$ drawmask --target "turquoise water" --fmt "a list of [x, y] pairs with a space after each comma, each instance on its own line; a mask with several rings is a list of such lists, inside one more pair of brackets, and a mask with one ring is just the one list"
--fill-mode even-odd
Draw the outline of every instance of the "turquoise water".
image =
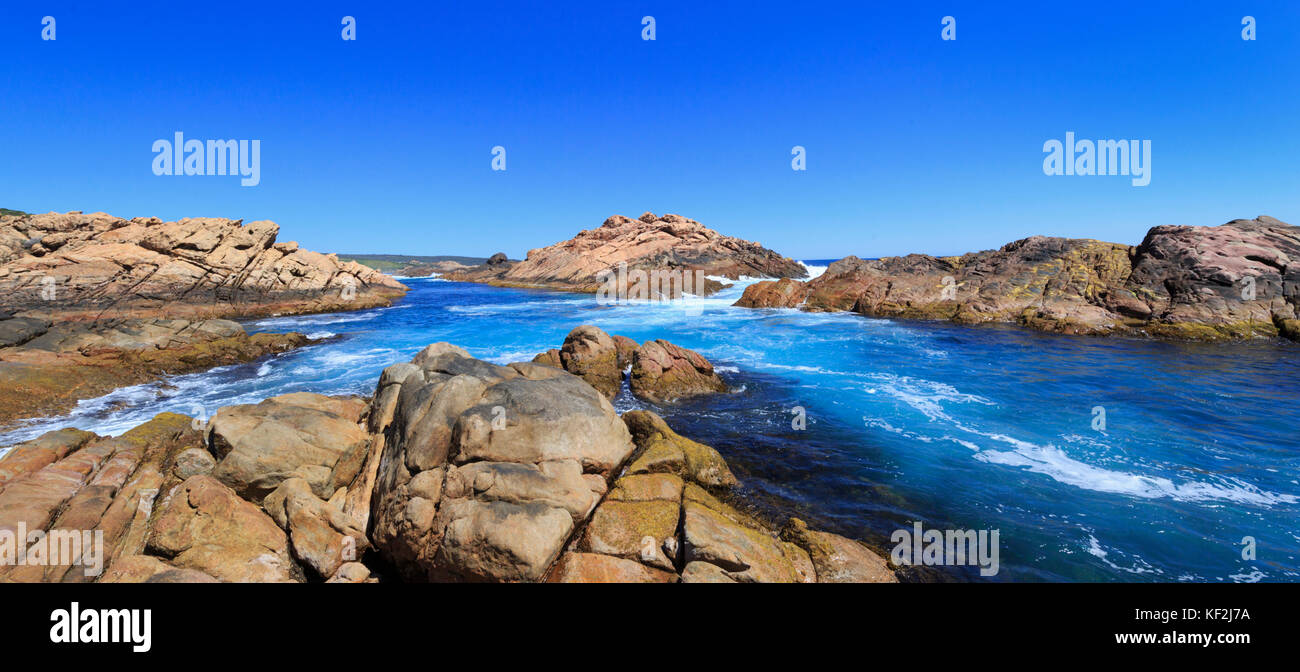
[[[207, 417], [218, 407], [293, 391], [371, 394], [380, 370], [435, 341], [455, 342], [481, 358], [506, 364], [559, 345], [569, 330], [585, 322], [640, 341], [660, 337], [699, 351], [713, 361], [734, 392], [660, 409], [622, 395], [617, 408], [653, 407], [681, 432], [719, 448], [744, 482], [744, 493], [764, 507], [796, 511], [811, 524], [887, 546], [890, 533], [920, 520], [927, 529], [998, 529], [1001, 570], [992, 580], [1204, 581], [1300, 581], [1300, 346], [1270, 342], [1210, 346], [1049, 335], [1014, 329], [868, 319], [857, 315], [732, 308], [741, 284], [713, 298], [661, 304], [599, 306], [591, 296], [499, 288], [414, 278], [408, 296], [392, 308], [250, 322], [249, 331], [302, 331], [326, 341], [270, 359], [120, 390], [81, 404], [71, 416], [41, 420], [0, 436], [0, 446], [66, 425], [117, 434], [165, 410]], [[1242, 538], [1255, 538], [1256, 560], [1242, 559]], [[806, 430], [792, 429], [795, 406], [806, 409]], [[1105, 429], [1094, 428], [1094, 407], [1105, 408]]]

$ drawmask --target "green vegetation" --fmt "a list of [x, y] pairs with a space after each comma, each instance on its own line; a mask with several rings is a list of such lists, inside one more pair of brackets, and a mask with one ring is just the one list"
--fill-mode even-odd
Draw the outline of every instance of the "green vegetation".
[[446, 255], [442, 256], [424, 256], [380, 254], [370, 254], [356, 255], [339, 253], [338, 257], [342, 262], [353, 261], [385, 273], [390, 273], [412, 265], [419, 265], [430, 264], [445, 261], [451, 261], [471, 266], [479, 265], [485, 262], [487, 258], [477, 257], [455, 256]]
[[22, 211], [5, 208], [0, 208], [0, 216], [8, 215], [11, 216], [26, 216], [30, 214]]

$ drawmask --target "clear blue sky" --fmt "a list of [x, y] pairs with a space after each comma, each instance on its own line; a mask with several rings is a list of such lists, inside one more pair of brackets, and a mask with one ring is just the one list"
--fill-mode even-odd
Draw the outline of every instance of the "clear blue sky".
[[[449, 3], [319, 2], [293, 9], [276, 2], [166, 2], [152, 9], [118, 9], [121, 3], [6, 0], [0, 12], [0, 206], [32, 211], [100, 210], [122, 216], [217, 216], [278, 221], [282, 237], [321, 251], [427, 254], [521, 254], [600, 224], [607, 215], [676, 212], [799, 259], [987, 249], [1033, 233], [1136, 242], [1153, 224], [1211, 224], [1263, 214], [1300, 222], [1300, 2], [867, 2], [830, 3], [694, 2]], [[1153, 143], [1152, 183], [1137, 189], [1124, 177], [1044, 176], [1042, 143], [1068, 131], [1082, 138], [1149, 138]], [[179, 131], [192, 139], [261, 139], [261, 185], [242, 188], [234, 177], [157, 177], [151, 172], [153, 141]], [[793, 145], [807, 147], [807, 172], [789, 168]], [[957, 17], [957, 41], [940, 40], [942, 16]], [[344, 14], [357, 17], [357, 41], [340, 39]], [[507, 148], [507, 171], [492, 172], [490, 149]], [[1257, 18], [1257, 41], [1241, 40], [1242, 16]], [[57, 40], [40, 40], [42, 16], [56, 17]], [[641, 40], [643, 15], [656, 17], [657, 40]]]

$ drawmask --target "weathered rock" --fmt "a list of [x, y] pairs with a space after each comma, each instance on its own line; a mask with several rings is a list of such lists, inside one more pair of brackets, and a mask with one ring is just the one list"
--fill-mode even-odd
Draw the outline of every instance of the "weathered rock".
[[139, 555], [125, 556], [113, 563], [98, 581], [102, 583], [218, 583], [219, 581], [206, 573], [192, 569], [174, 567], [153, 556]]
[[[736, 279], [741, 276], [806, 277], [806, 269], [797, 262], [751, 242], [721, 235], [693, 220], [671, 214], [660, 217], [645, 212], [638, 220], [618, 215], [609, 217], [600, 228], [580, 232], [572, 239], [530, 251], [524, 261], [491, 263], [465, 271], [447, 273], [448, 279], [514, 286], [548, 287], [595, 293], [601, 287], [601, 273], [622, 266], [633, 271], [672, 273], [690, 273], [692, 278], [708, 275]], [[705, 287], [691, 287], [689, 293], [708, 294], [720, 287], [720, 283], [708, 280]], [[680, 282], [662, 292], [673, 298], [681, 295], [684, 282]], [[650, 293], [660, 293], [658, 287]]]
[[718, 566], [728, 577], [741, 582], [814, 582], [816, 578], [813, 566], [806, 552], [793, 544], [782, 541], [765, 532], [743, 525], [695, 500], [688, 500], [683, 503], [684, 526], [684, 555], [686, 562], [705, 562]]
[[1098, 241], [1035, 236], [1007, 244], [1000, 249], [940, 258], [917, 254], [873, 260], [845, 257], [810, 282], [755, 283], [735, 305], [750, 307], [793, 307], [801, 299], [804, 310], [852, 311], [871, 316], [950, 320], [961, 323], [1006, 322], [1041, 330], [1078, 334], [1121, 334], [1202, 340], [1287, 335], [1286, 321], [1300, 317], [1300, 228], [1262, 215], [1254, 220], [1234, 220], [1218, 227], [1156, 226], [1137, 247]]
[[39, 437], [12, 447], [0, 457], [0, 490], [11, 479], [33, 473], [59, 460], [80, 448], [97, 435], [74, 428], [66, 428], [45, 433]]
[[356, 562], [347, 562], [340, 566], [336, 573], [326, 583], [363, 583], [372, 582], [370, 570], [363, 564]]
[[86, 323], [60, 323], [37, 337], [13, 347], [0, 348], [0, 425], [17, 418], [62, 413], [73, 407], [78, 400], [102, 395], [118, 387], [151, 381], [167, 374], [183, 373], [228, 364], [251, 361], [265, 355], [282, 352], [308, 342], [304, 335], [263, 333], [249, 336], [237, 323], [225, 320], [192, 321], [156, 318], [147, 320], [104, 320]]
[[197, 448], [184, 451], [177, 456], [173, 473], [179, 480], [185, 480], [192, 476], [209, 473], [216, 466], [216, 460], [207, 450]]
[[722, 568], [712, 563], [700, 561], [688, 562], [682, 572], [681, 579], [682, 583], [741, 583], [734, 579]]
[[372, 405], [372, 418], [392, 387], [398, 389], [379, 462], [372, 502], [373, 540], [379, 553], [409, 579], [536, 582], [551, 568], [579, 523], [585, 521], [606, 489], [605, 481], [632, 451], [631, 437], [605, 397], [580, 378], [555, 369], [525, 363], [503, 368], [474, 359], [456, 347], [438, 343], [421, 353], [399, 374], [390, 367], [384, 378], [401, 381], [384, 385]]
[[610, 556], [592, 553], [570, 552], [562, 556], [548, 580], [557, 583], [668, 583], [677, 582], [677, 574], [652, 568], [638, 562]]
[[821, 583], [897, 583], [898, 579], [888, 566], [887, 561], [858, 542], [830, 533], [809, 530], [806, 524], [798, 518], [792, 518], [782, 530], [781, 538], [807, 551], [815, 569], [817, 581]]
[[95, 529], [103, 533], [103, 546], [93, 554], [76, 557], [61, 555], [36, 565], [0, 565], [0, 581], [86, 582], [94, 580], [101, 570], [119, 556], [141, 553], [150, 504], [164, 478], [160, 474], [178, 452], [198, 444], [198, 434], [191, 429], [189, 417], [164, 413], [118, 437], [102, 437], [66, 430], [47, 434], [22, 446], [23, 450], [0, 464], [8, 464], [10, 477], [0, 490], [0, 530], [59, 530], [62, 535]]
[[612, 335], [617, 352], [618, 366], [620, 370], [627, 371], [632, 365], [634, 353], [641, 347], [631, 338], [619, 335]]
[[41, 318], [10, 317], [0, 321], [0, 347], [8, 347], [21, 345], [47, 332], [51, 325], [51, 321]]
[[614, 399], [620, 390], [623, 370], [619, 364], [618, 349], [613, 339], [605, 332], [594, 326], [582, 325], [571, 331], [566, 338], [559, 354], [562, 367], [567, 371], [580, 377], [610, 399]]
[[624, 413], [623, 418], [640, 451], [628, 469], [629, 474], [662, 473], [672, 473], [709, 487], [728, 488], [737, 485], [737, 480], [728, 467], [725, 461], [715, 449], [677, 434], [654, 412], [637, 410]]
[[300, 477], [310, 483], [314, 492], [322, 499], [329, 498], [337, 487], [332, 482], [333, 468], [340, 458], [356, 450], [366, 450], [368, 435], [358, 422], [367, 405], [358, 399], [343, 400], [311, 394], [300, 393], [269, 398], [258, 404], [223, 407], [217, 411], [208, 423], [206, 438], [209, 448], [220, 460], [211, 475], [236, 491], [240, 496], [256, 502], [289, 478]]
[[560, 350], [556, 349], [551, 349], [535, 356], [532, 362], [535, 363], [561, 369], [564, 369], [560, 354]]
[[762, 281], [746, 286], [741, 298], [733, 305], [744, 307], [757, 308], [765, 307], [778, 308], [795, 308], [802, 304], [808, 292], [807, 284], [788, 278], [784, 278], [774, 281]]
[[674, 571], [674, 560], [661, 550], [665, 540], [676, 537], [679, 519], [680, 502], [671, 500], [625, 501], [606, 500], [595, 512], [587, 526], [580, 548], [584, 551], [638, 560], [642, 563], [668, 571]]
[[148, 552], [167, 558], [174, 566], [201, 571], [223, 581], [242, 582], [291, 582], [301, 579], [290, 555], [288, 538], [275, 522], [255, 505], [239, 498], [235, 492], [210, 476], [200, 475], [186, 480], [169, 493], [160, 508], [148, 540]]
[[356, 309], [387, 304], [407, 289], [387, 275], [352, 262], [340, 263], [336, 257], [300, 249], [295, 243], [275, 243], [280, 227], [270, 221], [249, 222], [215, 218], [190, 218], [168, 223], [155, 218], [122, 219], [105, 214], [72, 212], [17, 216], [0, 214], [0, 294], [7, 296], [6, 306], [43, 311], [99, 311], [110, 307], [120, 315], [164, 310], [174, 316], [246, 315]]
[[646, 342], [634, 354], [629, 387], [636, 396], [652, 401], [664, 402], [707, 393], [724, 392], [728, 389], [725, 383], [718, 377], [710, 363], [696, 352], [672, 344], [662, 339]]
[[294, 556], [321, 578], [332, 579], [344, 564], [357, 560], [369, 547], [369, 541], [363, 529], [339, 508], [321, 500], [312, 491], [311, 485], [301, 478], [291, 478], [281, 483], [263, 502], [264, 508], [274, 521], [288, 534]]

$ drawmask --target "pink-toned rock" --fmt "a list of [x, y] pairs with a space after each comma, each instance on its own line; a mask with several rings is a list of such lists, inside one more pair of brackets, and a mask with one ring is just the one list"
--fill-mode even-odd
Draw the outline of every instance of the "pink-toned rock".
[[[120, 219], [105, 213], [0, 215], [0, 294], [6, 295], [6, 306], [43, 311], [98, 311], [111, 305], [117, 314], [167, 312], [176, 315], [243, 315], [354, 309], [387, 304], [407, 289], [387, 275], [352, 262], [340, 262], [337, 257], [300, 249], [295, 243], [275, 244], [279, 227], [271, 221], [250, 222], [218, 218], [189, 218], [167, 223], [155, 218]], [[41, 296], [47, 277], [55, 280], [53, 301]]]
[[1234, 220], [1220, 226], [1156, 226], [1137, 247], [1093, 240], [1033, 236], [990, 250], [951, 257], [913, 255], [866, 260], [851, 256], [831, 264], [822, 275], [808, 282], [762, 282], [749, 286], [736, 305], [744, 307], [801, 307], [811, 311], [852, 311], [871, 316], [949, 320], [960, 323], [1005, 322], [1041, 330], [1075, 334], [1117, 334], [1203, 340], [1282, 336], [1300, 339], [1300, 332], [1290, 326], [1300, 312], [1300, 229], [1265, 215], [1252, 220]]
[[[511, 285], [552, 287], [596, 293], [601, 283], [600, 274], [624, 263], [629, 270], [660, 271], [700, 271], [704, 274], [736, 279], [741, 276], [806, 277], [806, 269], [800, 264], [752, 242], [723, 235], [693, 220], [674, 214], [659, 216], [647, 212], [637, 219], [616, 215], [609, 218], [599, 228], [581, 231], [573, 238], [547, 247], [530, 250], [524, 262], [487, 264], [469, 270], [445, 274], [448, 279]], [[719, 283], [708, 281], [705, 288], [692, 287], [690, 293], [707, 293], [720, 287]], [[668, 292], [673, 297], [680, 296], [681, 287]]]
[[663, 402], [696, 395], [727, 391], [727, 386], [716, 374], [711, 363], [694, 351], [677, 346], [662, 339], [646, 342], [634, 353], [630, 382], [631, 391], [639, 397], [657, 402]]

